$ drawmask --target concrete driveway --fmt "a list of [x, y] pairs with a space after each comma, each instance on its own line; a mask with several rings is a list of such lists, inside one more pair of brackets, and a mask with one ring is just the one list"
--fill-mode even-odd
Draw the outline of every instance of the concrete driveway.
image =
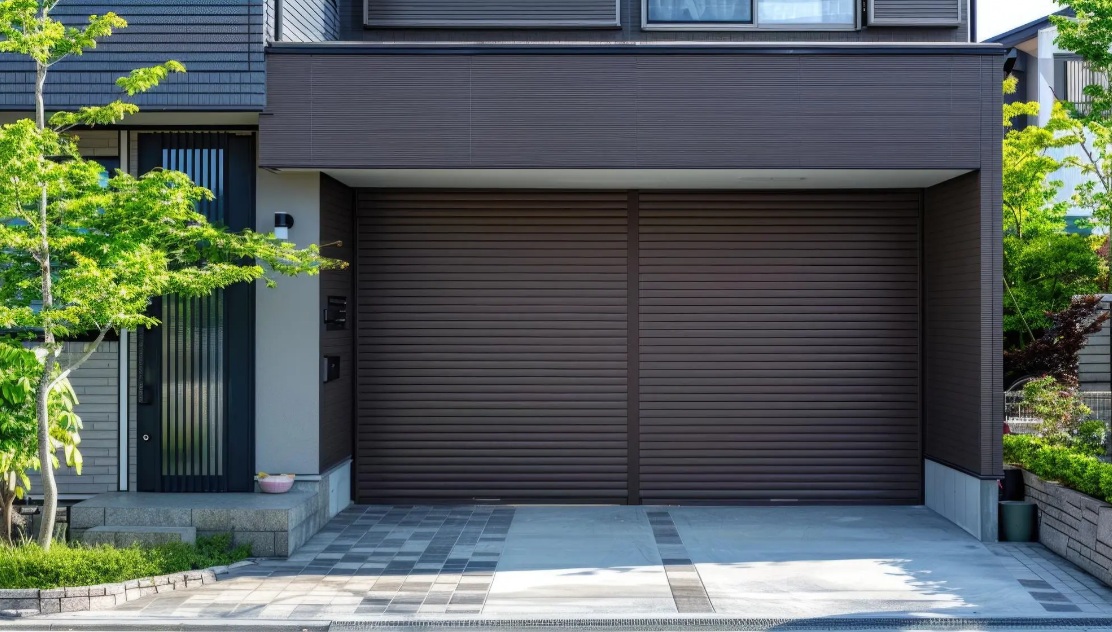
[[386, 507], [372, 506], [347, 509], [289, 560], [265, 560], [213, 586], [145, 598], [111, 612], [53, 616], [80, 619], [145, 619], [216, 618], [348, 621], [537, 618], [556, 619], [632, 617], [653, 618], [727, 617], [735, 619], [912, 618], [1102, 618], [1112, 616], [1112, 591], [1038, 545], [984, 545], [924, 507]]

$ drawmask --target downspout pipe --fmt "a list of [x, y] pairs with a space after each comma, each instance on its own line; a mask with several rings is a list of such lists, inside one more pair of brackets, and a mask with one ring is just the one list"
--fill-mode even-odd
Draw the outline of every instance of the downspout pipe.
[[[976, 34], [976, 0], [970, 0], [970, 43], [977, 43]], [[281, 2], [281, 0], [276, 0], [277, 2]]]
[[275, 6], [275, 31], [274, 35], [275, 41], [281, 41], [281, 18], [282, 0], [274, 0]]

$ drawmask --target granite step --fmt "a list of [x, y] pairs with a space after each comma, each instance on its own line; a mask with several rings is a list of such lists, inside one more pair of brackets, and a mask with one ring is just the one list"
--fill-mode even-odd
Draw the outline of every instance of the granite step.
[[80, 536], [80, 541], [89, 545], [108, 544], [120, 547], [126, 547], [135, 544], [146, 546], [154, 546], [171, 542], [196, 543], [197, 529], [193, 527], [121, 526], [97, 526], [85, 530]]

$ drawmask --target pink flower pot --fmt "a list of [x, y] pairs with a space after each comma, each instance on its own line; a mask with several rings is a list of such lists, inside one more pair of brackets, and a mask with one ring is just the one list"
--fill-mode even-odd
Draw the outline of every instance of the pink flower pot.
[[260, 488], [263, 493], [268, 493], [275, 494], [288, 492], [292, 487], [295, 479], [291, 476], [281, 475], [275, 475], [258, 479], [258, 483]]

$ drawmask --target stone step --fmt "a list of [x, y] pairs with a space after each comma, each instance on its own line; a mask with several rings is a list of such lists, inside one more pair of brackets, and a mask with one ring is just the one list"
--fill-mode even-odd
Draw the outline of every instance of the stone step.
[[174, 542], [196, 543], [197, 531], [195, 527], [118, 526], [97, 526], [85, 530], [79, 537], [81, 542], [92, 545], [103, 544], [109, 544], [119, 547], [126, 547], [135, 544], [151, 546]]

